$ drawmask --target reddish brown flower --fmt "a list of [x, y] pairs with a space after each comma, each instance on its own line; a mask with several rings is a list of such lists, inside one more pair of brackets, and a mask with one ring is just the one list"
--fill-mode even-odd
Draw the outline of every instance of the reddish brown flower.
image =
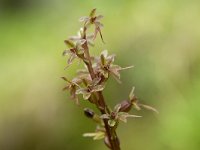
[[128, 67], [124, 68], [120, 67], [121, 66], [115, 65], [113, 64], [115, 56], [116, 55], [108, 55], [108, 54], [107, 50], [105, 50], [101, 53], [100, 58], [96, 58], [96, 64], [94, 65], [95, 69], [95, 70], [97, 73], [97, 74], [99, 73], [107, 79], [108, 77], [109, 79], [109, 75], [111, 75], [120, 83], [121, 83], [120, 78], [120, 73], [119, 71], [126, 69], [132, 68], [133, 66]]
[[87, 84], [86, 87], [78, 89], [76, 92], [76, 94], [82, 94], [84, 99], [86, 100], [90, 98], [91, 94], [96, 92], [101, 91], [104, 89], [104, 85], [102, 84], [97, 84], [99, 83], [101, 79], [100, 78], [96, 78], [93, 80], [88, 80], [86, 84]]
[[80, 85], [82, 82], [82, 80], [78, 78], [75, 78], [71, 81], [70, 81], [65, 77], [60, 77], [67, 82], [67, 87], [66, 85], [63, 89], [63, 91], [68, 90], [70, 93], [72, 99], [75, 100], [76, 104], [79, 104], [79, 101], [77, 95], [76, 96], [77, 87], [80, 87]]
[[71, 40], [75, 42], [79, 42], [83, 44], [84, 44], [85, 41], [87, 41], [87, 42], [90, 46], [94, 46], [93, 40], [94, 38], [94, 34], [84, 35], [84, 29], [82, 28], [81, 27], [77, 35], [75, 36], [73, 36], [69, 37], [69, 40]]
[[102, 20], [103, 16], [101, 15], [96, 16], [96, 9], [93, 9], [90, 13], [90, 15], [88, 16], [84, 16], [79, 19], [81, 22], [84, 22], [84, 26], [86, 30], [87, 30], [87, 29], [90, 25], [94, 25], [95, 27], [94, 38], [92, 39], [95, 39], [97, 35], [98, 31], [99, 33], [101, 38], [104, 43], [103, 37], [101, 31], [101, 27], [102, 29], [103, 25], [100, 21], [101, 18]]
[[114, 109], [110, 114], [104, 114], [100, 117], [103, 119], [109, 119], [108, 122], [108, 124], [112, 127], [118, 124], [119, 120], [124, 122], [125, 123], [127, 122], [127, 118], [130, 117], [140, 117], [142, 116], [132, 115], [126, 112], [120, 112], [121, 105], [119, 104], [117, 104]]
[[63, 56], [64, 56], [68, 55], [69, 57], [67, 61], [67, 67], [72, 64], [73, 60], [76, 58], [84, 58], [84, 49], [82, 47], [83, 43], [84, 45], [85, 40], [80, 40], [74, 43], [74, 42], [70, 40], [66, 40], [63, 42], [65, 42], [69, 49], [67, 49], [63, 51]]

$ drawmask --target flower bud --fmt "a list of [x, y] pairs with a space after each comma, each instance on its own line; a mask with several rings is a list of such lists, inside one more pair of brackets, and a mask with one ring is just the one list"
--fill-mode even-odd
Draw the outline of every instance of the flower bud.
[[64, 41], [66, 45], [70, 48], [74, 48], [75, 46], [75, 45], [72, 41], [68, 40], [66, 40]]
[[93, 118], [95, 114], [94, 111], [88, 108], [84, 108], [84, 112], [85, 116], [89, 118]]
[[124, 100], [119, 104], [121, 104], [121, 108], [120, 106], [119, 112], [129, 112], [130, 111], [132, 107], [132, 103], [128, 100]]

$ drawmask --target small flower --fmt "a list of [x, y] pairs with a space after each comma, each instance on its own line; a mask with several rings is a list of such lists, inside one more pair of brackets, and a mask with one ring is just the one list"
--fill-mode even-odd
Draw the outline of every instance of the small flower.
[[112, 71], [112, 66], [113, 68], [112, 62], [113, 64], [115, 55], [109, 55], [108, 57], [108, 53], [107, 50], [105, 50], [101, 52], [100, 58], [98, 58], [96, 59], [97, 63], [95, 68], [96, 72], [99, 72], [102, 76], [103, 74], [104, 78], [108, 78], [109, 77], [109, 73], [113, 72]]
[[64, 56], [68, 55], [69, 57], [67, 61], [68, 66], [67, 67], [72, 64], [73, 60], [78, 57], [79, 58], [84, 58], [84, 50], [81, 46], [85, 41], [86, 40], [81, 40], [75, 43], [73, 41], [69, 40], [66, 40], [64, 41], [69, 48], [70, 49], [64, 50], [63, 55]]
[[87, 41], [87, 42], [90, 46], [94, 46], [93, 40], [94, 38], [94, 34], [86, 35], [86, 38], [84, 34], [84, 29], [82, 28], [81, 27], [77, 35], [78, 36], [72, 36], [68, 39], [80, 43], [82, 43], [79, 45], [83, 46], [81, 45], [82, 44], [86, 43], [84, 42]]
[[113, 64], [115, 56], [116, 55], [108, 55], [107, 49], [106, 51], [105, 49], [104, 52], [103, 50], [100, 56], [100, 58], [97, 58], [96, 71], [97, 72], [98, 72], [102, 75], [107, 79], [109, 77], [109, 73], [110, 74], [115, 78], [117, 82], [121, 83], [120, 78], [120, 73], [119, 71], [126, 69], [132, 68], [133, 66], [128, 67], [124, 68], [120, 67], [121, 66], [115, 65]]
[[94, 78], [96, 79], [86, 81], [85, 83], [87, 84], [85, 88], [81, 88], [76, 91], [76, 94], [83, 94], [83, 98], [86, 100], [89, 99], [93, 92], [94, 93], [100, 91], [102, 91], [104, 89], [104, 85], [100, 84], [97, 84], [100, 82], [101, 78]]
[[98, 128], [97, 128], [96, 132], [88, 133], [84, 133], [83, 136], [86, 137], [93, 137], [93, 140], [97, 140], [104, 139], [106, 135], [105, 130], [106, 129]]
[[84, 112], [85, 116], [91, 119], [97, 123], [101, 125], [103, 124], [102, 120], [99, 115], [96, 114], [92, 109], [88, 108], [84, 108]]
[[137, 98], [134, 93], [135, 89], [135, 87], [132, 87], [132, 89], [129, 95], [129, 99], [132, 104], [135, 108], [137, 110], [141, 110], [141, 109], [138, 104], [139, 104], [139, 102]]
[[121, 112], [128, 112], [132, 109], [133, 105], [138, 111], [140, 109], [138, 105], [136, 105], [138, 104], [134, 102], [135, 97], [136, 98], [134, 94], [134, 91], [135, 87], [133, 87], [129, 95], [129, 99], [128, 100], [124, 100], [118, 105], [122, 105], [121, 106], [119, 110]]
[[137, 110], [141, 110], [141, 107], [145, 108], [145, 109], [153, 111], [157, 113], [159, 113], [156, 109], [150, 106], [143, 104], [140, 103], [138, 99], [134, 94], [135, 87], [133, 87], [129, 95], [129, 98], [132, 104], [135, 108]]
[[93, 24], [95, 27], [94, 38], [92, 39], [95, 39], [98, 32], [99, 32], [101, 38], [104, 43], [103, 37], [101, 31], [101, 27], [102, 29], [103, 25], [100, 21], [101, 18], [102, 20], [103, 16], [101, 15], [96, 16], [96, 9], [93, 9], [90, 13], [90, 15], [88, 16], [81, 17], [79, 20], [82, 22], [84, 22], [84, 26], [86, 29], [91, 25]]
[[80, 87], [80, 85], [82, 82], [82, 80], [78, 78], [75, 78], [71, 81], [70, 81], [65, 77], [60, 77], [67, 82], [67, 87], [66, 85], [63, 89], [63, 91], [68, 90], [70, 91], [71, 98], [74, 100], [75, 100], [76, 104], [80, 105], [79, 104], [79, 101], [77, 95], [76, 96], [77, 87]]
[[104, 114], [100, 117], [103, 119], [108, 119], [108, 122], [109, 126], [113, 127], [117, 125], [119, 121], [119, 120], [124, 122], [125, 123], [127, 122], [127, 118], [130, 117], [140, 117], [142, 116], [132, 115], [126, 112], [120, 112], [121, 105], [119, 104], [117, 104], [114, 109], [114, 111], [113, 111], [109, 114]]
[[133, 104], [132, 104], [130, 100], [123, 100], [120, 104], [121, 106], [119, 111], [122, 112], [129, 112], [131, 109]]

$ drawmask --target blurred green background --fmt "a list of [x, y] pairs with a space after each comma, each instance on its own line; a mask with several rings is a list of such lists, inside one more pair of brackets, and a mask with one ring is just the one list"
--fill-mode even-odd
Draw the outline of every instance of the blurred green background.
[[[200, 1], [196, 0], [129, 0], [125, 1], [115, 0], [86, 0], [82, 1], [68, 0], [0, 0], [0, 7], [0, 121], [0, 150], [77, 150], [81, 149], [96, 150], [106, 149], [101, 141], [92, 141], [92, 139], [82, 137], [83, 132], [94, 132], [95, 126], [92, 121], [83, 116], [83, 111], [68, 98], [68, 94], [61, 90], [65, 84], [59, 77], [64, 76], [71, 77], [79, 66], [77, 62], [68, 70], [64, 70], [66, 59], [60, 55], [66, 47], [62, 41], [70, 35], [75, 35], [81, 25], [78, 21], [79, 17], [87, 15], [92, 8], [97, 8], [98, 12], [106, 17], [103, 20], [104, 26], [103, 33], [106, 44], [102, 44], [98, 38], [95, 49], [91, 50], [94, 54], [99, 54], [103, 48], [117, 55], [116, 62], [122, 66], [135, 65], [134, 69], [121, 72], [123, 84], [119, 85], [114, 80], [110, 80], [104, 93], [107, 98], [108, 103], [112, 106], [121, 100], [126, 99], [132, 85], [136, 86], [136, 93], [143, 102], [156, 108], [160, 111], [158, 115], [148, 111], [134, 112], [131, 113], [143, 115], [143, 118], [130, 120], [126, 125], [122, 123], [118, 129], [122, 150], [200, 150], [200, 144], [200, 50]], [[82, 106], [91, 106], [82, 101]]]

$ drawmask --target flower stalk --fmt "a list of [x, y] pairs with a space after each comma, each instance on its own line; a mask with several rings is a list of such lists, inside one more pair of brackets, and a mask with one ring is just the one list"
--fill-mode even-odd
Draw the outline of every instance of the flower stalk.
[[[61, 78], [66, 81], [66, 86], [62, 89], [69, 91], [72, 99], [76, 102], [76, 104], [80, 105], [79, 100], [80, 99], [79, 95], [82, 95], [84, 100], [86, 100], [94, 105], [99, 109], [99, 113], [95, 113], [92, 109], [88, 108], [84, 108], [84, 114], [89, 118], [95, 121], [96, 125], [97, 124], [95, 132], [82, 134], [85, 137], [93, 137], [94, 140], [98, 140], [103, 139], [106, 146], [111, 150], [121, 150], [120, 145], [120, 141], [116, 131], [120, 121], [127, 123], [127, 118], [136, 118], [142, 116], [133, 115], [129, 114], [132, 108], [136, 108], [138, 110], [144, 108], [158, 112], [155, 108], [140, 103], [138, 99], [134, 94], [134, 87], [130, 92], [128, 100], [124, 100], [117, 104], [115, 106], [113, 110], [108, 107], [105, 99], [103, 93], [107, 81], [111, 76], [115, 78], [120, 83], [120, 71], [127, 69], [132, 68], [132, 66], [123, 68], [119, 66], [114, 64], [115, 55], [108, 55], [107, 49], [101, 52], [100, 56], [90, 56], [90, 46], [92, 46], [99, 33], [101, 40], [104, 44], [101, 28], [102, 30], [103, 24], [99, 21], [104, 17], [101, 15], [96, 15], [96, 9], [93, 9], [87, 17], [81, 17], [80, 21], [83, 22], [83, 27], [81, 27], [79, 31], [78, 36], [73, 36], [64, 41], [68, 48], [67, 50], [64, 50], [63, 54], [64, 56], [68, 55], [67, 67], [71, 65], [75, 59], [79, 59], [87, 66], [83, 69], [78, 71], [76, 76], [71, 80], [70, 80], [65, 77]], [[88, 29], [94, 26], [94, 32], [90, 35]]]

